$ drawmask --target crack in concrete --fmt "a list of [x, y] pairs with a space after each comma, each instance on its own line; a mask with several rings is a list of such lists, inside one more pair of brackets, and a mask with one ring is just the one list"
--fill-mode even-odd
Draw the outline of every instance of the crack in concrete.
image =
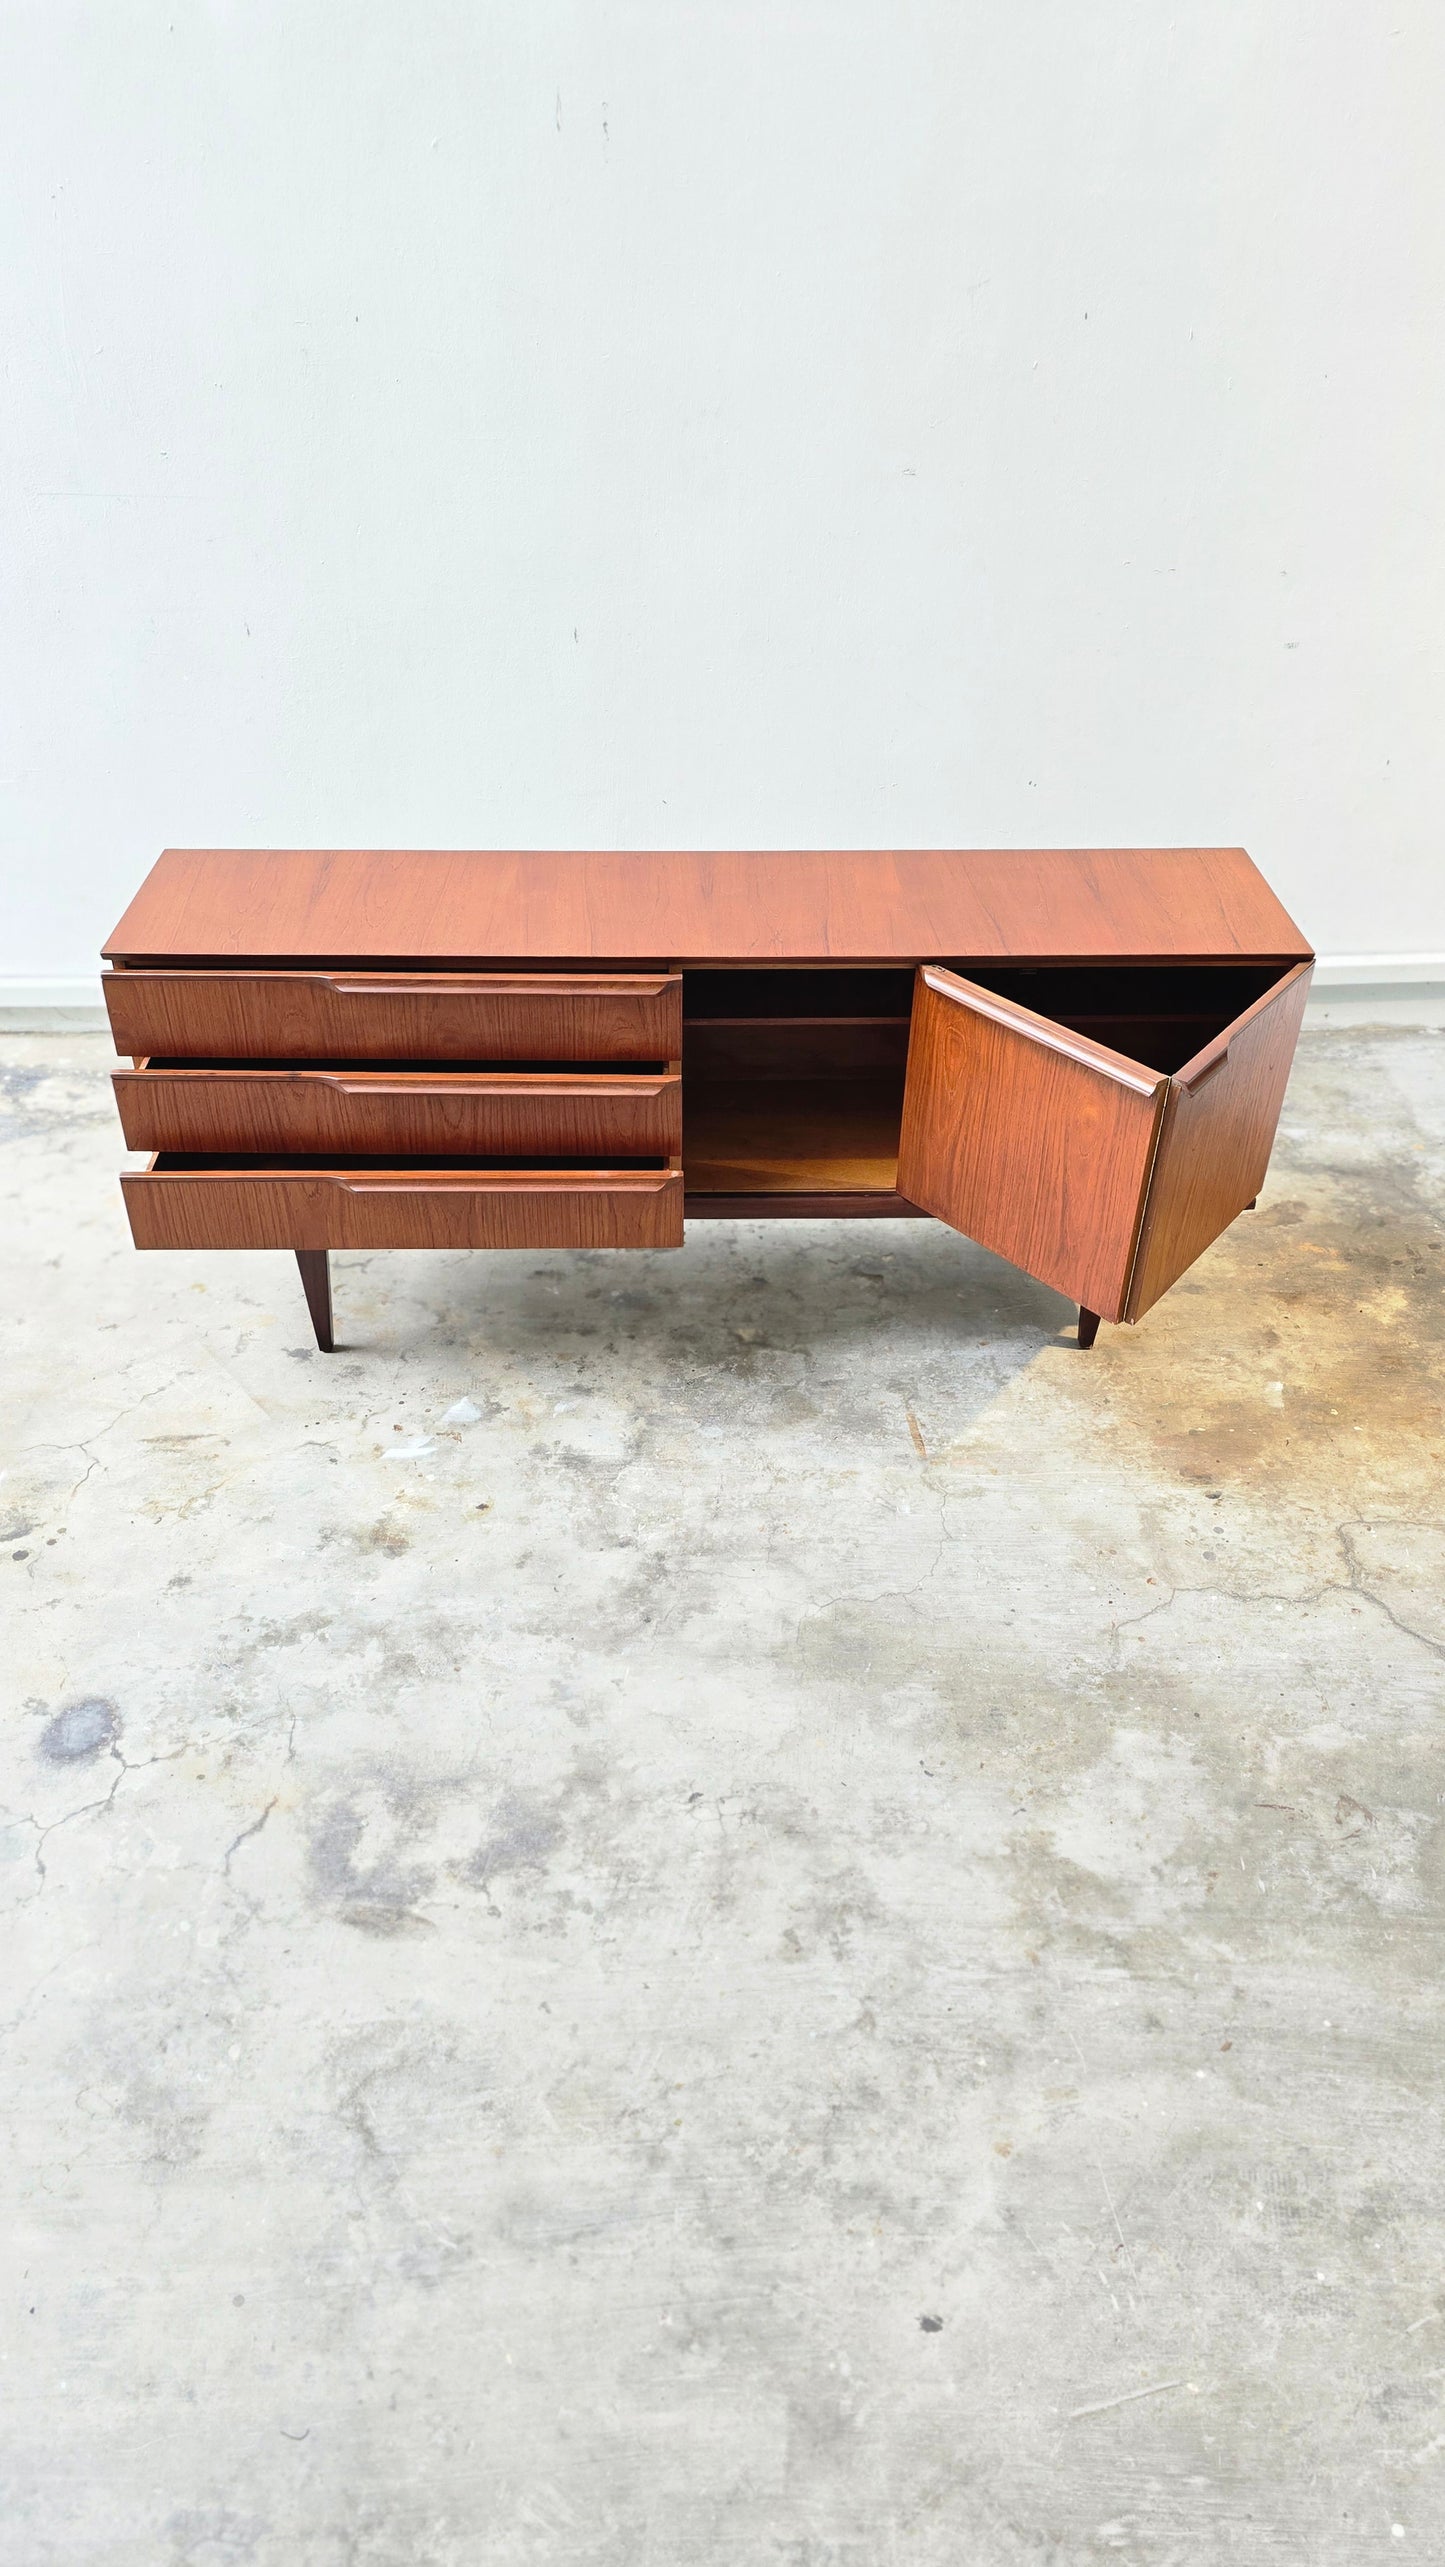
[[229, 1879], [232, 1858], [241, 1845], [258, 1835], [265, 1827], [271, 1813], [279, 1803], [280, 1794], [276, 1794], [265, 1806], [258, 1817], [234, 1837], [223, 1858], [222, 1869], [224, 1876]]
[[3, 1815], [13, 1824], [32, 1827], [37, 1831], [33, 1856], [41, 1887], [31, 1895], [37, 1899], [49, 1875], [42, 1851], [52, 1835], [87, 1813], [109, 1810], [126, 1775], [164, 1762], [173, 1761], [186, 1751], [181, 1747], [146, 1759], [128, 1760], [118, 1747], [112, 1746], [108, 1753], [119, 1769], [107, 1793], [80, 1805], [43, 1825], [33, 1814], [6, 1808]]
[[[1158, 1601], [1137, 1614], [1115, 1619], [1110, 1626], [1110, 1638], [1117, 1643], [1119, 1633], [1170, 1609], [1181, 1597], [1216, 1597], [1248, 1606], [1268, 1602], [1295, 1609], [1316, 1605], [1332, 1594], [1354, 1594], [1379, 1609], [1401, 1634], [1416, 1641], [1436, 1657], [1445, 1661], [1445, 1644], [1407, 1622], [1367, 1583], [1351, 1537], [1351, 1526], [1368, 1520], [1348, 1519], [1332, 1529], [1350, 1571], [1348, 1579], [1329, 1579], [1312, 1588], [1286, 1594], [1269, 1589], [1241, 1590], [1213, 1582], [1182, 1583], [1171, 1586]], [[1433, 1523], [1425, 1522], [1416, 1529], [1439, 1530]]]
[[1351, 1573], [1347, 1591], [1355, 1592], [1382, 1611], [1395, 1628], [1405, 1636], [1417, 1641], [1438, 1659], [1445, 1660], [1445, 1645], [1401, 1619], [1392, 1607], [1365, 1582], [1352, 1538], [1352, 1526], [1367, 1524], [1368, 1519], [1350, 1519], [1335, 1529]]

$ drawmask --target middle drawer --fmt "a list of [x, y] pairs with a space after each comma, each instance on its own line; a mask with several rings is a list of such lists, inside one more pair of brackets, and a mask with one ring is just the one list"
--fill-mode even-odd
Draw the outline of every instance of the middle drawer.
[[152, 1059], [113, 1074], [120, 1120], [129, 1149], [192, 1152], [487, 1157], [665, 1158], [681, 1152], [681, 1073], [412, 1065], [320, 1067], [310, 1063], [231, 1064]]

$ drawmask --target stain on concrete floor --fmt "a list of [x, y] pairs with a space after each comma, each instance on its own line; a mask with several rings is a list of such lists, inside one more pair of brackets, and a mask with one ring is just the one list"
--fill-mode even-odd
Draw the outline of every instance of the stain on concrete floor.
[[294, 1265], [283, 1257], [135, 1256], [125, 1236], [103, 1040], [10, 1036], [0, 1184], [12, 1258], [3, 1468], [6, 2135], [12, 2163], [0, 2559], [17, 2567], [579, 2567], [1065, 2567], [1099, 2559], [1317, 2566], [1445, 2554], [1445, 2253], [1439, 1991], [1443, 1962], [1445, 1033], [1358, 1028], [1307, 1033], [1263, 1201], [1143, 1323], [1078, 1354], [1060, 1300], [933, 1225], [700, 1226], [679, 1256], [338, 1257], [336, 1357], [314, 1354]]

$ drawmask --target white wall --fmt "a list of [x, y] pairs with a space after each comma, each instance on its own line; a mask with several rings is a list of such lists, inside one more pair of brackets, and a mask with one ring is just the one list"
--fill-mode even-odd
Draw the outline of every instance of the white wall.
[[745, 845], [1245, 842], [1323, 950], [1351, 954], [1445, 950], [1442, 423], [1445, 419], [1445, 11], [1428, 0], [718, 0], [10, 0], [0, 76], [2, 974], [79, 974], [162, 843]]

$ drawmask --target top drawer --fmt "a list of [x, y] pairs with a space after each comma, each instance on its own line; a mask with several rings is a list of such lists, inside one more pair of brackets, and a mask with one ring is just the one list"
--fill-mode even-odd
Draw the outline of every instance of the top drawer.
[[117, 1052], [122, 1054], [237, 1059], [275, 1058], [362, 1061], [665, 1061], [679, 1057], [683, 1030], [680, 974], [430, 973], [139, 969], [111, 971], [102, 980]]

